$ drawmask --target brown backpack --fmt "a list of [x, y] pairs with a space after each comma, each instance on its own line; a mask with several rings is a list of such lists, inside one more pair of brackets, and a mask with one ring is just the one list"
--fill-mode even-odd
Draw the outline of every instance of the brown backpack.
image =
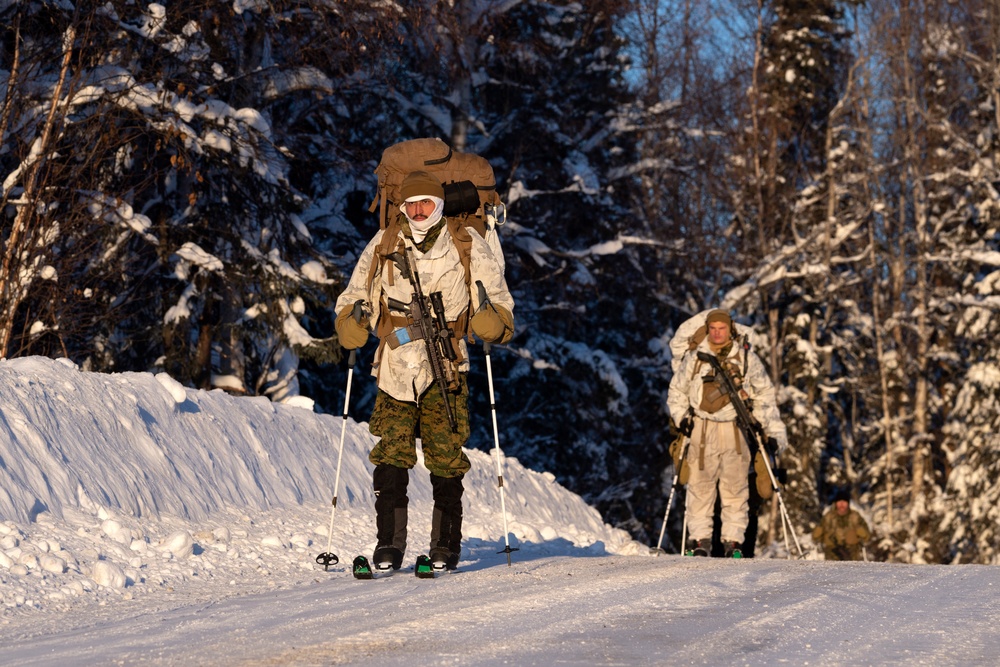
[[415, 170], [426, 171], [435, 175], [442, 183], [445, 194], [445, 206], [444, 211], [451, 236], [459, 253], [465, 273], [466, 286], [471, 289], [471, 238], [469, 228], [475, 229], [488, 243], [502, 265], [503, 257], [496, 228], [505, 222], [505, 208], [496, 191], [496, 181], [492, 167], [486, 159], [476, 154], [455, 151], [442, 140], [431, 138], [420, 138], [397, 143], [384, 150], [380, 161], [374, 172], [378, 178], [377, 193], [369, 208], [370, 213], [379, 210], [379, 225], [385, 232], [373, 258], [368, 279], [368, 292], [388, 255], [397, 250], [397, 239], [401, 226], [401, 184], [406, 175]]
[[422, 138], [397, 143], [385, 149], [380, 162], [374, 172], [378, 178], [378, 190], [369, 208], [370, 213], [379, 210], [380, 229], [386, 229], [399, 214], [401, 201], [400, 190], [403, 179], [411, 172], [419, 170], [432, 173], [441, 181], [445, 190], [445, 216], [465, 215], [479, 219], [469, 224], [482, 224], [483, 236], [491, 210], [502, 206], [496, 187], [494, 172], [488, 161], [479, 155], [455, 151], [442, 140], [431, 138]]

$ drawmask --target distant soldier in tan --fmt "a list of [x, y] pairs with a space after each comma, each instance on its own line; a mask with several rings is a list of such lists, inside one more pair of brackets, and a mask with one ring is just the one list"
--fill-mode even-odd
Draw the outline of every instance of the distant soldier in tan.
[[813, 531], [812, 536], [815, 543], [822, 546], [826, 560], [854, 561], [863, 560], [863, 548], [871, 536], [868, 525], [858, 512], [850, 508], [850, 494], [845, 490], [841, 490], [834, 496], [834, 505], [823, 517], [820, 523]]

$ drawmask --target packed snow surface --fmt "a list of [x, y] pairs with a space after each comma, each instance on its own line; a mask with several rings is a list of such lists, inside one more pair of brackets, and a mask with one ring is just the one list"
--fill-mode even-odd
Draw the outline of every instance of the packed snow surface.
[[[534, 472], [501, 455], [507, 528], [500, 507], [496, 452], [468, 451], [474, 467], [466, 478], [465, 541], [459, 570], [428, 581], [413, 577], [412, 562], [429, 540], [431, 496], [427, 472], [420, 466], [410, 474], [410, 544], [403, 570], [373, 581], [357, 581], [348, 570], [354, 554], [370, 554], [375, 542], [368, 452], [374, 440], [364, 424], [266, 400], [186, 389], [165, 375], [85, 373], [64, 360], [30, 358], [0, 361], [0, 663], [14, 665], [198, 665], [994, 665], [1000, 655], [1000, 573], [995, 567], [828, 563], [815, 559], [761, 558], [743, 561], [650, 555], [648, 548], [602, 522], [600, 515], [546, 473]], [[344, 443], [336, 512], [332, 506], [340, 441]], [[321, 552], [338, 554], [340, 562], [325, 569], [315, 560]]]

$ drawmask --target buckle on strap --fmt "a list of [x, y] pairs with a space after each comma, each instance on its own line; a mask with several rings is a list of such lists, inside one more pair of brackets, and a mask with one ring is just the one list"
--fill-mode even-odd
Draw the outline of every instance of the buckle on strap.
[[415, 327], [411, 326], [406, 326], [395, 329], [384, 337], [385, 341], [392, 350], [413, 341], [422, 339], [421, 332]]

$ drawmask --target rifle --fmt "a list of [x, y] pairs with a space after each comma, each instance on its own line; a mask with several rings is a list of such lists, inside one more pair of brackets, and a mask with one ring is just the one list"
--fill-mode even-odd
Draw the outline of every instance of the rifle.
[[696, 357], [701, 361], [709, 364], [714, 372], [714, 382], [721, 382], [721, 387], [728, 396], [737, 413], [737, 426], [744, 435], [751, 452], [751, 467], [763, 441], [766, 455], [762, 457], [773, 489], [779, 503], [784, 528], [790, 531], [801, 557], [803, 552], [790, 521], [776, 477], [769, 457], [776, 455], [777, 445], [772, 439], [766, 439], [762, 426], [751, 414], [751, 409], [741, 395], [740, 389], [715, 355], [699, 351]]
[[741, 395], [740, 389], [732, 378], [724, 369], [716, 356], [712, 354], [698, 351], [696, 356], [700, 361], [708, 363], [713, 369], [715, 382], [721, 382], [721, 387], [728, 396], [737, 413], [737, 425], [743, 433], [751, 452], [751, 461], [759, 450], [762, 443], [766, 443], [767, 453], [773, 456], [776, 445], [772, 445], [766, 438], [762, 427], [751, 413], [751, 409]]
[[408, 304], [392, 298], [388, 299], [388, 308], [406, 313], [413, 320], [415, 329], [413, 337], [408, 330], [399, 343], [409, 342], [410, 338], [423, 338], [434, 381], [440, 388], [444, 402], [445, 410], [452, 433], [458, 433], [458, 427], [447, 395], [451, 389], [459, 385], [454, 368], [457, 356], [453, 343], [454, 333], [447, 324], [441, 291], [425, 296], [415, 266], [411, 248], [403, 246], [402, 250], [386, 256], [396, 264], [402, 274], [414, 288], [414, 292]]

